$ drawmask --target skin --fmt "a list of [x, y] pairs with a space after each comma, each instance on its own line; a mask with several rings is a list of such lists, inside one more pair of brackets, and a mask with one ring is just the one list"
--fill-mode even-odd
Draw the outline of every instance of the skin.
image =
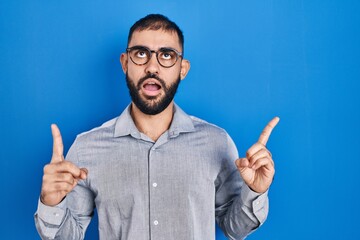
[[[157, 61], [155, 54], [152, 55], [152, 57], [148, 63], [140, 66], [133, 63], [125, 52], [123, 53], [120, 58], [121, 65], [124, 73], [128, 73], [129, 77], [134, 80], [134, 84], [137, 85], [139, 79], [150, 73], [156, 74], [165, 81], [168, 86], [176, 81], [179, 75], [181, 80], [185, 78], [190, 68], [190, 63], [188, 60], [180, 58], [172, 68], [163, 68]], [[171, 123], [173, 115], [173, 100], [164, 111], [156, 115], [149, 115], [142, 113], [132, 102], [132, 110], [131, 114], [138, 129], [155, 141], [168, 129]], [[183, 52], [177, 34], [174, 32], [159, 30], [156, 31], [152, 30], [134, 31], [131, 41], [127, 45], [131, 47], [139, 45], [148, 47], [149, 49], [157, 51], [159, 49], [163, 47], [169, 47], [175, 49], [180, 52]], [[146, 94], [141, 88], [140, 95], [142, 99], [146, 100]], [[165, 95], [162, 88], [157, 98], [161, 98]]]
[[235, 163], [245, 183], [254, 191], [259, 193], [263, 193], [267, 191], [271, 184], [275, 173], [274, 162], [272, 156], [270, 152], [266, 147], [268, 141], [272, 131], [278, 123], [280, 119], [277, 116], [268, 123], [262, 132], [257, 142], [253, 146], [248, 149], [246, 153], [246, 157], [237, 159]]
[[61, 202], [64, 197], [76, 186], [79, 180], [86, 179], [88, 173], [87, 169], [78, 167], [72, 163], [64, 159], [63, 152], [63, 143], [59, 128], [55, 124], [51, 124], [51, 128], [53, 139], [53, 152], [51, 160], [49, 164], [45, 165], [44, 170], [40, 200], [46, 205], [50, 206], [54, 206]]
[[[59, 128], [55, 124], [51, 124], [51, 128], [53, 139], [53, 153], [50, 163], [45, 166], [44, 170], [40, 200], [46, 205], [54, 206], [60, 203], [72, 189], [76, 186], [79, 181], [87, 178], [88, 170], [84, 168], [81, 168], [64, 159], [63, 150], [63, 143]], [[276, 117], [270, 121], [261, 134], [258, 141], [247, 151], [245, 157], [237, 159], [235, 163], [242, 177], [247, 185], [255, 192], [262, 193], [266, 191], [271, 185], [275, 171], [274, 164], [271, 154], [266, 147], [267, 142], [273, 129], [280, 120]], [[180, 58], [172, 68], [165, 68], [160, 66], [154, 53], [148, 64], [140, 66], [135, 64], [129, 59], [127, 54], [123, 53], [120, 57], [123, 72], [128, 74], [136, 85], [139, 79], [150, 73], [156, 74], [166, 82], [167, 86], [175, 82], [178, 77], [182, 80], [185, 78], [190, 68], [190, 61]], [[166, 109], [157, 115], [149, 115], [142, 113], [132, 102], [131, 114], [138, 129], [155, 141], [168, 129], [171, 123], [173, 115], [174, 102], [172, 101]], [[178, 37], [176, 33], [159, 30], [145, 30], [141, 31], [135, 31], [129, 44], [130, 47], [137, 45], [145, 46], [152, 50], [157, 50], [163, 47], [170, 47], [182, 52]], [[139, 93], [142, 98], [147, 101], [156, 101], [164, 96], [165, 92], [161, 88], [157, 93], [155, 99], [149, 100], [146, 92], [142, 87]], [[156, 81], [156, 79], [150, 79], [150, 81]]]

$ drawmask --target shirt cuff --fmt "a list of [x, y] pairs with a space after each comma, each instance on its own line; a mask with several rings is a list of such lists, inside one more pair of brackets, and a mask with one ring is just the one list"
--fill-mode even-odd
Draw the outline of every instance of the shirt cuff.
[[252, 211], [261, 224], [265, 221], [268, 213], [268, 190], [265, 192], [261, 194], [253, 191], [245, 184], [244, 184], [241, 191], [241, 199], [243, 204], [250, 209], [252, 209]]
[[48, 206], [42, 203], [40, 199], [38, 201], [37, 216], [40, 218], [46, 223], [59, 226], [61, 223], [66, 213], [66, 198], [56, 206]]

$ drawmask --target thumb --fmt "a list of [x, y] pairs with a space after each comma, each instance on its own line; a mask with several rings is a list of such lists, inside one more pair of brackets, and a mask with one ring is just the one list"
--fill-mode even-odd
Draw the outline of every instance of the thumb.
[[246, 158], [240, 158], [236, 160], [235, 163], [238, 169], [240, 169], [240, 170], [249, 166], [249, 164], [250, 164], [248, 159]]
[[85, 168], [80, 168], [80, 174], [79, 178], [83, 180], [87, 178], [88, 172], [89, 171]]

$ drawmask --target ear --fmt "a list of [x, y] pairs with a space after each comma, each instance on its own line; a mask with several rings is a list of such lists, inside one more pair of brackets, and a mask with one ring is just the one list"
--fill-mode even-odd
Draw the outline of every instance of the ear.
[[120, 61], [122, 68], [122, 69], [124, 73], [125, 75], [127, 71], [128, 61], [128, 55], [126, 53], [122, 53], [120, 57]]
[[188, 72], [190, 69], [190, 62], [188, 60], [184, 59], [181, 62], [180, 77], [182, 81], [186, 76]]

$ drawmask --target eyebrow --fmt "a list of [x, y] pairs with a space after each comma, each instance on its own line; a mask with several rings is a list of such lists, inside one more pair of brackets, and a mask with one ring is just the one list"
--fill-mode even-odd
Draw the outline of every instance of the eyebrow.
[[155, 51], [155, 52], [160, 50], [163, 49], [168, 49], [175, 50], [180, 53], [181, 53], [183, 52], [176, 49], [177, 48], [169, 47], [161, 47], [156, 50], [154, 50], [146, 46], [142, 45], [135, 45], [127, 48], [136, 48], [134, 47], [139, 48], [146, 48], [150, 50], [151, 51]]

